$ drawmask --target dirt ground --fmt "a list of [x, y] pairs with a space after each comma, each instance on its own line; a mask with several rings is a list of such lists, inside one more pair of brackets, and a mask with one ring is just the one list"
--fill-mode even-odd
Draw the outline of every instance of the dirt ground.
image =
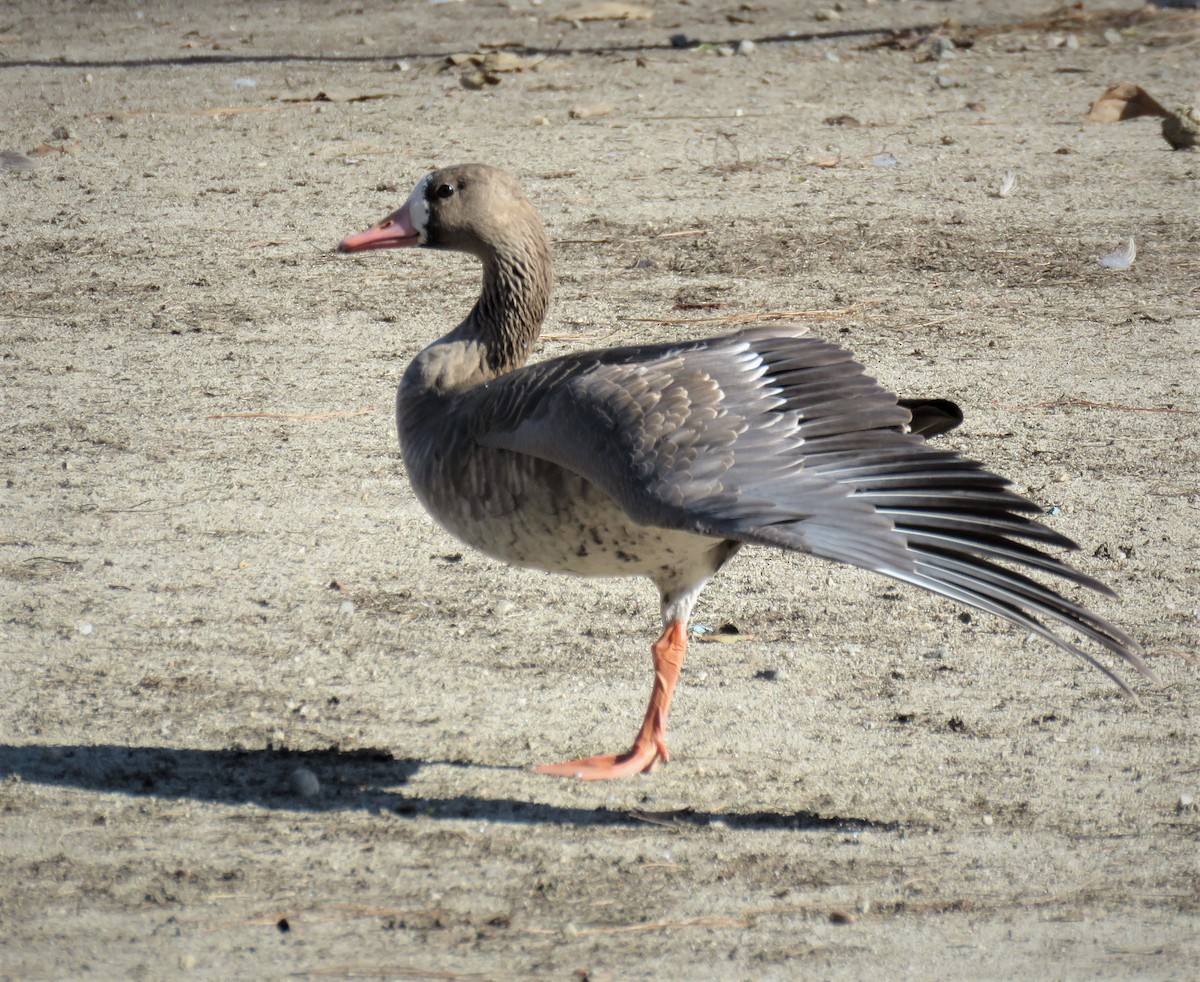
[[[1094, 4], [1056, 23], [1041, 0], [1003, 4], [660, 0], [647, 21], [556, 20], [576, 2], [17, 2], [0, 13], [0, 230], [0, 977], [526, 979], [1194, 978], [1200, 958], [1199, 534], [1200, 154], [1170, 152], [1154, 119], [1084, 125], [1088, 104], [1111, 83], [1134, 80], [1167, 105], [1196, 101], [1200, 13], [1124, 17], [1136, 4]], [[733, 316], [787, 311], [854, 349], [875, 375], [904, 393], [957, 399], [968, 421], [948, 442], [1009, 476], [1082, 545], [1077, 564], [1121, 593], [1088, 600], [1143, 643], [1164, 687], [1131, 676], [1145, 711], [1083, 664], [996, 621], [867, 574], [762, 550], [745, 551], [706, 592], [671, 722], [675, 761], [636, 780], [588, 785], [531, 775], [529, 764], [626, 746], [644, 710], [658, 599], [646, 581], [579, 581], [505, 568], [459, 545], [425, 517], [404, 480], [390, 413], [406, 359], [459, 321], [479, 287], [470, 258], [417, 251], [337, 256], [336, 242], [382, 218], [432, 166], [477, 159], [511, 169], [543, 213], [556, 248], [558, 288], [541, 353], [723, 331]], [[940, 23], [963, 42], [879, 45], [882, 29]], [[1123, 271], [1098, 262], [1133, 236], [1138, 260]], [[521, 61], [447, 62], [491, 47]], [[733, 644], [711, 640], [725, 623], [741, 630]]]

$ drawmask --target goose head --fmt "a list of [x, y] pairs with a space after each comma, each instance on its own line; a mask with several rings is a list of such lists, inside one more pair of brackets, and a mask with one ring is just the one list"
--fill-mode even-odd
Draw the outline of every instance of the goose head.
[[419, 181], [403, 205], [370, 229], [347, 237], [339, 244], [339, 252], [355, 252], [387, 248], [420, 247], [467, 252], [486, 262], [514, 249], [536, 247], [544, 243], [544, 232], [535, 210], [511, 176], [497, 168], [482, 164], [463, 164], [436, 170]]

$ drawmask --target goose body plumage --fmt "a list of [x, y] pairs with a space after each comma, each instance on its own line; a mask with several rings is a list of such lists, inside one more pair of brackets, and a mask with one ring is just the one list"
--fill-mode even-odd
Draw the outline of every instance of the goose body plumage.
[[552, 287], [549, 247], [537, 213], [507, 173], [473, 163], [436, 171], [420, 181], [404, 206], [372, 229], [343, 240], [342, 251], [417, 245], [470, 252], [484, 263], [481, 298], [460, 326], [419, 353], [403, 376], [396, 401], [403, 461], [415, 493], [436, 521], [464, 542], [506, 563], [577, 575], [640, 575], [652, 579], [660, 591], [664, 632], [653, 647], [655, 682], [643, 726], [631, 751], [541, 767], [543, 772], [589, 778], [617, 777], [647, 769], [668, 756], [664, 735], [670, 699], [683, 658], [691, 609], [710, 578], [745, 544], [775, 546], [859, 566], [1003, 617], [1095, 665], [1133, 697], [1127, 682], [1059, 632], [1067, 628], [1154, 678], [1126, 633], [1028, 573], [1047, 574], [1106, 593], [1108, 588], [1044, 550], [1075, 545], [1031, 517], [1040, 510], [980, 464], [926, 441], [961, 420], [955, 405], [939, 400], [899, 400], [868, 376], [845, 348], [807, 335], [803, 327], [773, 324], [702, 339], [590, 351], [526, 364], [540, 330]]

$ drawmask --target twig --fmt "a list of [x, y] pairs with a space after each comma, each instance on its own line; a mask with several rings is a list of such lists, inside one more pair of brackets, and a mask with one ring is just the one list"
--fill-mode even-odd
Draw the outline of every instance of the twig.
[[1026, 405], [1002, 404], [1006, 408], [1018, 409], [1027, 408], [1046, 408], [1065, 407], [1103, 409], [1118, 411], [1134, 411], [1158, 413], [1192, 415], [1200, 415], [1200, 410], [1174, 408], [1170, 407], [1136, 406], [1121, 404], [1100, 402], [1070, 397], [1066, 397], [1058, 399], [1040, 402]]
[[319, 977], [328, 977], [341, 979], [372, 978], [411, 980], [415, 982], [427, 982], [427, 980], [439, 980], [439, 982], [495, 982], [499, 979], [513, 978], [507, 975], [497, 975], [490, 971], [487, 975], [474, 974], [463, 974], [435, 969], [419, 968], [388, 963], [384, 965], [357, 965], [329, 966], [308, 969], [291, 973], [293, 977], [304, 978]]
[[360, 409], [313, 414], [295, 413], [249, 412], [218, 414], [208, 415], [204, 418], [210, 420], [244, 418], [286, 419], [303, 420], [322, 420], [336, 418], [362, 416], [375, 412], [377, 407], [373, 406], [368, 406]]
[[678, 114], [656, 115], [637, 115], [630, 117], [637, 120], [650, 121], [683, 120], [701, 120], [741, 118], [767, 118], [788, 115], [788, 112], [778, 112], [750, 113], [739, 112], [715, 114]]
[[[677, 930], [689, 928], [747, 928], [754, 925], [754, 917], [727, 918], [711, 917], [703, 917], [677, 921], [663, 921], [603, 927], [576, 929], [570, 933], [578, 937], [614, 934], [625, 934], [664, 930]], [[544, 935], [558, 935], [564, 932], [558, 929], [524, 928], [525, 933]]]
[[719, 324], [757, 322], [801, 318], [822, 320], [839, 318], [849, 315], [867, 303], [863, 302], [840, 310], [779, 310], [754, 313], [747, 313], [701, 318], [630, 318], [635, 322], [669, 325], [684, 324]]
[[1118, 955], [1149, 955], [1159, 953], [1176, 948], [1183, 944], [1197, 937], [1197, 932], [1191, 932], [1172, 939], [1154, 944], [1142, 946], [1112, 947], [1106, 949], [1108, 953]]
[[910, 325], [903, 325], [904, 328], [910, 330], [931, 327], [947, 323], [955, 319], [957, 315], [950, 316], [923, 322], [918, 324]]
[[273, 112], [314, 106], [320, 104], [320, 100], [298, 100], [269, 105], [255, 105], [216, 107], [200, 110], [193, 110], [186, 113], [188, 115], [211, 116], [219, 116], [249, 113]]

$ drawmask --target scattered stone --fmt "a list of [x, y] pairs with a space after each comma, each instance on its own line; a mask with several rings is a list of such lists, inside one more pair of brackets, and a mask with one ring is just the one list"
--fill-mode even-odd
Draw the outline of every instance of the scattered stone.
[[290, 782], [292, 788], [300, 797], [307, 798], [315, 797], [320, 791], [320, 784], [318, 778], [312, 770], [303, 766], [297, 768], [291, 773]]
[[1171, 114], [1163, 118], [1162, 127], [1163, 136], [1174, 150], [1193, 149], [1200, 145], [1200, 109], [1193, 106], [1180, 106]]
[[741, 56], [751, 56], [756, 52], [757, 47], [754, 41], [747, 39], [740, 40], [736, 47], [736, 53]]
[[956, 46], [952, 40], [944, 35], [937, 35], [930, 40], [929, 47], [930, 54], [934, 59], [941, 60], [950, 59], [956, 57]]
[[609, 102], [599, 102], [595, 103], [578, 105], [570, 109], [569, 114], [570, 118], [575, 119], [588, 119], [608, 115], [615, 112], [616, 108], [614, 104]]
[[487, 87], [500, 84], [501, 79], [498, 75], [479, 69], [475, 69], [463, 73], [459, 80], [462, 87], [471, 90], [481, 90]]
[[355, 610], [355, 606], [352, 600], [346, 599], [339, 604], [339, 612], [343, 614], [353, 614]]

